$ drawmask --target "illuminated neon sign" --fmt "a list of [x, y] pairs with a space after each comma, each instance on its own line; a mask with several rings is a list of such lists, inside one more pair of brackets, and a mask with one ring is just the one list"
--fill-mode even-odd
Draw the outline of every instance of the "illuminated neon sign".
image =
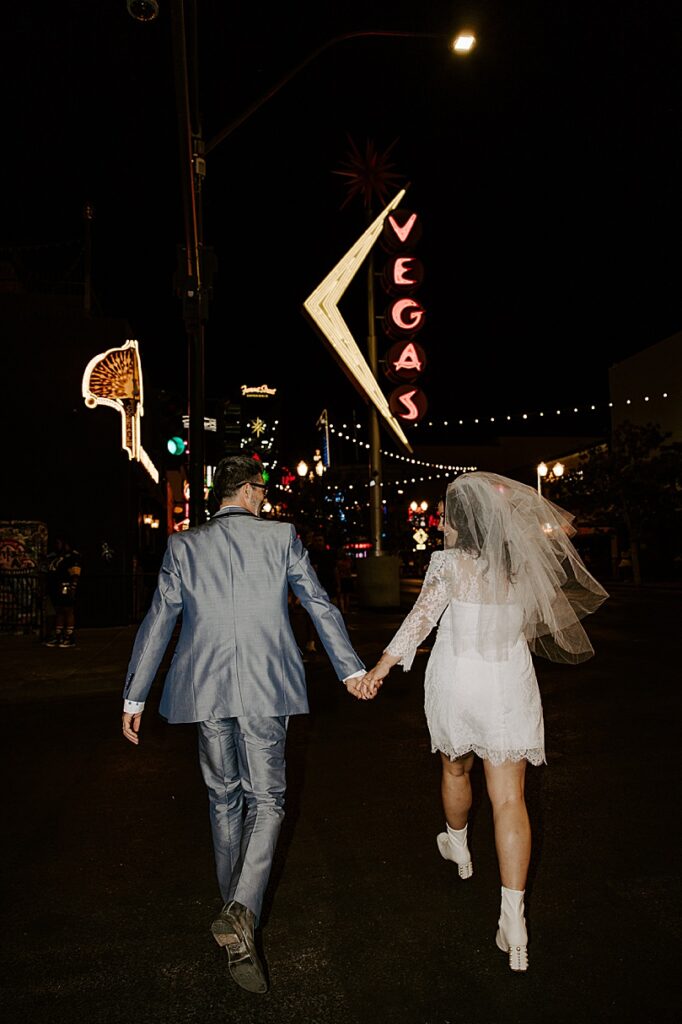
[[425, 394], [419, 388], [408, 385], [403, 385], [392, 392], [389, 399], [390, 407], [396, 417], [407, 422], [417, 422], [422, 419], [426, 412], [428, 405]]
[[407, 246], [411, 247], [421, 238], [421, 223], [417, 213], [397, 209], [386, 219], [382, 237], [384, 248], [394, 256], [385, 266], [382, 277], [384, 289], [394, 298], [383, 316], [384, 333], [395, 342], [384, 359], [384, 371], [389, 380], [410, 382], [394, 390], [389, 397], [389, 407], [398, 420], [415, 424], [424, 416], [427, 408], [426, 397], [419, 387], [411, 387], [426, 367], [426, 352], [413, 340], [424, 326], [425, 310], [413, 294], [423, 280], [423, 266], [417, 258], [405, 252]]
[[259, 386], [250, 386], [242, 385], [240, 390], [243, 397], [261, 397], [275, 396], [278, 390], [264, 384]]
[[82, 392], [86, 406], [93, 409], [102, 404], [114, 409], [121, 415], [122, 446], [130, 459], [140, 462], [153, 480], [158, 483], [160, 474], [141, 444], [140, 435], [140, 419], [144, 412], [142, 373], [137, 340], [127, 340], [124, 346], [109, 349], [90, 360], [86, 367], [82, 382]]
[[414, 299], [410, 297], [395, 300], [389, 308], [384, 321], [384, 330], [390, 337], [411, 338], [422, 328], [425, 314], [423, 307]]
[[398, 382], [414, 382], [423, 371], [426, 364], [426, 354], [422, 346], [415, 342], [396, 342], [389, 350], [385, 358], [385, 372], [390, 380]]
[[382, 281], [384, 290], [393, 295], [403, 294], [406, 288], [416, 288], [422, 283], [424, 275], [423, 264], [414, 256], [397, 256], [387, 262], [383, 269]]
[[338, 308], [338, 304], [345, 291], [383, 230], [385, 220], [399, 204], [405, 194], [405, 190], [401, 190], [334, 267], [303, 304], [304, 309], [360, 393], [371, 401], [402, 444], [412, 453], [412, 449], [400, 424], [391, 411], [387, 401]]

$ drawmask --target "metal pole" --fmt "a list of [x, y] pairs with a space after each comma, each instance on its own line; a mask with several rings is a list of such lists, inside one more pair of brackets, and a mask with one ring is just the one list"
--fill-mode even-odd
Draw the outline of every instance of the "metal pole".
[[[377, 409], [372, 404], [369, 415], [370, 453], [369, 474], [370, 534], [374, 556], [382, 555], [382, 509], [381, 504], [382, 484], [382, 475], [379, 422]], [[371, 251], [368, 258], [367, 294], [368, 300], [368, 335], [367, 339], [368, 363], [374, 377], [378, 376], [378, 363], [374, 295], [374, 258]]]
[[90, 202], [86, 202], [84, 206], [85, 233], [84, 276], [84, 313], [87, 317], [91, 315], [92, 302], [92, 222], [94, 214], [93, 206]]
[[[180, 163], [185, 235], [185, 244], [178, 267], [178, 286], [180, 290], [188, 347], [189, 458], [190, 524], [195, 526], [205, 522], [204, 493], [204, 320], [206, 316], [206, 296], [203, 288], [201, 259], [202, 253], [201, 181], [203, 170], [202, 141], [196, 106], [196, 81], [190, 82], [188, 66], [184, 4], [183, 0], [172, 0], [172, 31], [176, 96], [180, 147]], [[191, 37], [194, 50], [196, 42], [196, 0], [189, 0]], [[192, 63], [192, 78], [196, 79], [196, 59]], [[191, 103], [194, 108], [195, 124], [192, 123]]]

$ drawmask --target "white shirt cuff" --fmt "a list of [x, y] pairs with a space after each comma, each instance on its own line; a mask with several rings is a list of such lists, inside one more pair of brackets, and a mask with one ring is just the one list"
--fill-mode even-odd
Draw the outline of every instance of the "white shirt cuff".
[[134, 714], [142, 712], [144, 710], [145, 702], [140, 702], [124, 699], [124, 708], [123, 706], [124, 713]]
[[366, 670], [362, 669], [343, 679], [343, 683], [346, 684], [349, 680], [361, 677], [366, 674]]

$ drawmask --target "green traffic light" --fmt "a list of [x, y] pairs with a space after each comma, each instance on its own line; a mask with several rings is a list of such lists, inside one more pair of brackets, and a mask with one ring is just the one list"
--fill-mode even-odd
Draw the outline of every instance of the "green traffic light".
[[186, 443], [181, 437], [173, 436], [167, 442], [167, 448], [170, 454], [178, 456], [184, 453], [186, 449]]

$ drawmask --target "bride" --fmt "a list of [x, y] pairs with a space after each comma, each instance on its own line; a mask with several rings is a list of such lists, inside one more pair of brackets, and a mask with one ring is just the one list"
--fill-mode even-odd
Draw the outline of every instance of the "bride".
[[528, 962], [524, 898], [531, 846], [531, 831], [524, 795], [526, 763], [545, 764], [543, 710], [531, 653], [557, 661], [579, 663], [595, 653], [579, 619], [595, 611], [609, 595], [588, 572], [569, 538], [575, 534], [571, 515], [537, 494], [536, 489], [496, 474], [475, 471], [458, 477], [447, 489], [443, 520], [444, 550], [433, 552], [419, 597], [374, 668], [369, 671], [362, 682], [363, 696], [373, 698], [394, 665], [410, 669], [416, 650], [437, 624], [438, 630], [425, 673], [425, 709], [433, 753], [439, 751], [442, 763], [441, 795], [447, 829], [436, 837], [440, 855], [456, 864], [460, 878], [471, 878], [473, 867], [467, 839], [467, 822], [472, 800], [470, 777], [475, 755], [482, 758], [487, 790], [491, 801], [501, 885], [501, 906], [495, 943], [507, 954], [512, 971], [527, 971]]

